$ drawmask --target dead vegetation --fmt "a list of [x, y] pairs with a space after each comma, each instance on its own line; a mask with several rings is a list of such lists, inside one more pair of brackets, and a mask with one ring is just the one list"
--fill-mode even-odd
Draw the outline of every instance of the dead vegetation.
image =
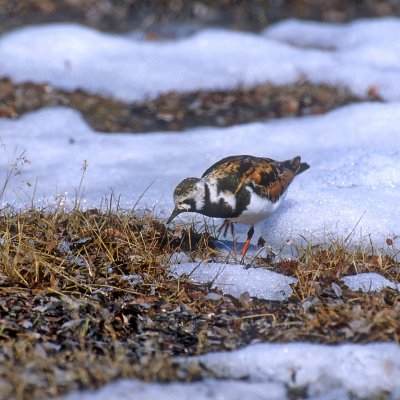
[[399, 15], [400, 9], [399, 0], [384, 1], [372, 0], [361, 1], [353, 0], [295, 0], [271, 1], [266, 4], [265, 0], [203, 0], [199, 1], [161, 0], [146, 2], [138, 0], [92, 0], [83, 2], [74, 0], [0, 0], [0, 33], [23, 25], [70, 21], [109, 31], [124, 32], [136, 29], [143, 30], [150, 39], [156, 40], [176, 36], [179, 29], [172, 29], [177, 26], [187, 35], [200, 27], [215, 26], [241, 30], [259, 31], [274, 22], [284, 19], [295, 18], [339, 23], [358, 18], [367, 18]]
[[340, 242], [325, 247], [305, 246], [297, 260], [284, 260], [266, 264], [260, 258], [258, 268], [270, 268], [298, 278], [292, 295], [287, 301], [279, 302], [261, 300], [244, 295], [238, 299], [215, 290], [219, 296], [209, 297], [210, 286], [197, 284], [184, 277], [176, 281], [169, 274], [168, 265], [171, 255], [177, 251], [189, 251], [193, 257], [207, 258], [217, 250], [210, 248], [213, 239], [210, 235], [197, 233], [189, 228], [174, 232], [151, 216], [137, 217], [131, 212], [120, 210], [68, 210], [58, 207], [51, 210], [32, 209], [18, 212], [3, 209], [0, 220], [0, 342], [0, 398], [35, 399], [62, 394], [74, 389], [96, 388], [111, 380], [123, 377], [133, 377], [149, 381], [192, 380], [208, 375], [199, 367], [189, 371], [174, 362], [173, 357], [201, 354], [211, 351], [236, 349], [251, 343], [301, 341], [324, 343], [400, 341], [400, 297], [397, 291], [387, 289], [377, 293], [351, 292], [340, 279], [345, 275], [368, 271], [376, 271], [393, 281], [399, 281], [400, 265], [389, 256], [363, 251], [350, 251]]
[[230, 90], [207, 91], [203, 90], [186, 93], [168, 92], [154, 99], [131, 103], [95, 94], [88, 93], [82, 90], [68, 91], [58, 89], [48, 84], [41, 84], [29, 82], [16, 84], [6, 77], [0, 80], [0, 117], [15, 118], [29, 112], [46, 107], [62, 106], [71, 107], [81, 112], [94, 130], [105, 132], [131, 132], [179, 131], [200, 126], [230, 126], [260, 120], [321, 114], [347, 104], [369, 100], [380, 100], [376, 88], [371, 88], [363, 99], [353, 95], [347, 88], [311, 84], [305, 80], [295, 84], [278, 86], [267, 83], [249, 87], [240, 87]]

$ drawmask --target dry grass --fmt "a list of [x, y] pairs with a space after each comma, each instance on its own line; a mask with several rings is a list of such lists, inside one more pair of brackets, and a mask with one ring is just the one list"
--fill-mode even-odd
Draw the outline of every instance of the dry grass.
[[374, 294], [350, 292], [339, 278], [359, 272], [376, 271], [394, 281], [399, 281], [400, 266], [393, 258], [365, 250], [350, 249], [343, 242], [337, 241], [323, 247], [310, 245], [301, 249], [298, 260], [284, 260], [264, 266], [298, 278], [292, 297], [284, 302], [223, 296], [218, 300], [208, 300], [209, 285], [198, 285], [185, 278], [174, 280], [168, 273], [169, 259], [175, 251], [185, 251], [196, 257], [206, 258], [216, 253], [211, 247], [212, 237], [187, 228], [174, 232], [151, 216], [139, 218], [124, 210], [68, 210], [58, 207], [51, 210], [31, 209], [15, 213], [3, 209], [0, 218], [0, 342], [0, 398], [35, 399], [62, 394], [74, 389], [99, 387], [108, 381], [123, 377], [134, 377], [150, 381], [189, 380], [208, 375], [206, 370], [185, 371], [173, 362], [173, 357], [200, 354], [211, 351], [235, 349], [247, 344], [259, 342], [308, 341], [323, 343], [400, 341], [400, 293], [389, 289]]

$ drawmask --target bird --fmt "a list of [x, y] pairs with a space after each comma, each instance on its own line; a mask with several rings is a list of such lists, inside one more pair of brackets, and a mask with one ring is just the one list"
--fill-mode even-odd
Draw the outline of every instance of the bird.
[[278, 161], [268, 158], [245, 155], [237, 155], [225, 157], [209, 167], [200, 178], [190, 177], [183, 180], [176, 186], [173, 195], [175, 207], [167, 221], [167, 226], [175, 217], [184, 212], [194, 212], [210, 217], [226, 219], [221, 227], [225, 227], [225, 235], [229, 225], [233, 231], [233, 223], [237, 222], [251, 226], [247, 233], [247, 238], [241, 253], [243, 260], [254, 234], [254, 225], [266, 218], [276, 211], [281, 204], [289, 186], [295, 177], [310, 168], [309, 164], [302, 162], [300, 155], [285, 161]]

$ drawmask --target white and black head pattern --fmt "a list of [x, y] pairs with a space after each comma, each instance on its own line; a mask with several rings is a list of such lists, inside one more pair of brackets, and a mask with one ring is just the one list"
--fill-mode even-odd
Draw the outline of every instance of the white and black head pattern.
[[175, 208], [167, 222], [168, 223], [174, 219], [178, 215], [183, 212], [199, 212], [204, 206], [205, 196], [204, 183], [199, 178], [195, 178], [191, 177], [185, 179], [178, 184], [174, 191], [173, 197], [174, 197]]

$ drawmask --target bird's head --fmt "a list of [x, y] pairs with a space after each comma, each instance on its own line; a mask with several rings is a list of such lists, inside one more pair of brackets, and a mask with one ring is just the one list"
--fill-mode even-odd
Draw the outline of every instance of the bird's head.
[[200, 211], [204, 204], [204, 186], [198, 178], [186, 178], [176, 186], [173, 196], [174, 198], [175, 207], [168, 220], [167, 223], [168, 224], [178, 215], [183, 212], [195, 212]]

